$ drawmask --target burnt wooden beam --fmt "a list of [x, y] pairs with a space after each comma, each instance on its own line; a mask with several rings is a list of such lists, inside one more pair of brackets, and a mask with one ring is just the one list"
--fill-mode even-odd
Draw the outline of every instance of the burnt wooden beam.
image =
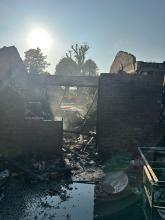
[[29, 81], [33, 83], [33, 82], [36, 83], [42, 84], [46, 86], [68, 86], [85, 87], [98, 87], [98, 84], [99, 76], [68, 76], [50, 75], [39, 75], [35, 74], [37, 75], [32, 75], [29, 77]]

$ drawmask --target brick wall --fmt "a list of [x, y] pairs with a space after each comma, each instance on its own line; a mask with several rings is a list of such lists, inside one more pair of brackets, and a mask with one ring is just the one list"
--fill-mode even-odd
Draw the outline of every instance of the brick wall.
[[97, 132], [97, 143], [99, 151], [105, 155], [109, 156], [108, 155], [115, 151], [121, 151], [129, 149], [133, 152], [137, 145], [154, 146], [159, 142], [162, 136], [163, 132], [159, 125], [160, 106], [163, 78], [163, 76], [159, 75], [146, 75], [148, 76], [133, 74], [135, 75], [119, 74], [101, 74], [99, 84], [98, 109]]
[[63, 137], [62, 132], [62, 121], [52, 121], [32, 120], [25, 120], [24, 123], [20, 124], [17, 126], [4, 128], [4, 129], [0, 131], [0, 149], [4, 149], [5, 147], [5, 152], [12, 152], [12, 154], [21, 152], [22, 153], [34, 152], [43, 153], [58, 154], [62, 154], [62, 141]]

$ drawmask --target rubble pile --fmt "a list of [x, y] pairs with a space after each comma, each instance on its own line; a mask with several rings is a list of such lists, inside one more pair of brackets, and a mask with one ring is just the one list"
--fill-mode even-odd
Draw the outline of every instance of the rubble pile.
[[78, 136], [74, 135], [76, 136], [72, 138], [73, 139], [67, 138], [64, 139], [64, 145], [62, 151], [63, 149], [64, 155], [64, 160], [67, 168], [71, 169], [72, 179], [73, 181], [84, 182], [96, 182], [100, 180], [104, 175], [104, 173], [102, 169], [101, 168], [101, 161], [98, 155], [96, 147], [95, 138], [93, 137], [82, 136], [82, 135]]

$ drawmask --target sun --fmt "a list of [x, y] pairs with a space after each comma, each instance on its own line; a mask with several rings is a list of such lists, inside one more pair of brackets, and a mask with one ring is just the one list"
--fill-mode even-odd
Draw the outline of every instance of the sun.
[[28, 46], [31, 48], [36, 48], [38, 47], [44, 50], [45, 50], [49, 49], [52, 43], [52, 40], [49, 34], [46, 30], [39, 28], [37, 29], [35, 29], [30, 32], [28, 36]]

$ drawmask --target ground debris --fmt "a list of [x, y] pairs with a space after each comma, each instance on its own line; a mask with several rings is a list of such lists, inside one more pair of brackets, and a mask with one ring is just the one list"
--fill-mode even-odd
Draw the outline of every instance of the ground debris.
[[104, 175], [104, 173], [100, 166], [99, 166], [101, 161], [100, 160], [98, 156], [96, 147], [95, 138], [93, 137], [89, 137], [81, 135], [76, 138], [75, 137], [71, 138], [65, 138], [64, 141], [63, 152], [64, 150], [64, 159], [66, 166], [67, 167], [71, 169], [72, 179], [74, 181], [87, 181], [92, 182], [100, 180]]

